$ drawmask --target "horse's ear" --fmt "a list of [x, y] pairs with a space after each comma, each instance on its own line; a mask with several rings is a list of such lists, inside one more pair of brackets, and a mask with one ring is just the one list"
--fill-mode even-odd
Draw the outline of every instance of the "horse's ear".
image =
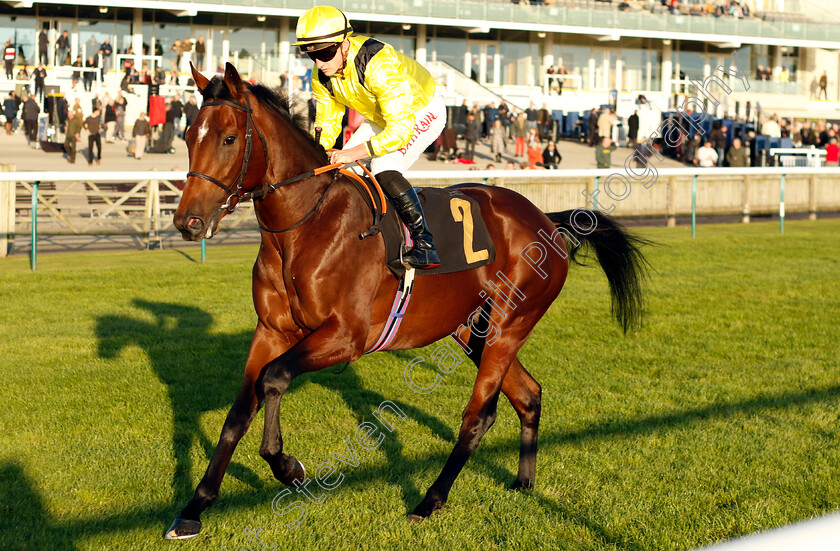
[[238, 98], [242, 95], [244, 88], [241, 78], [236, 68], [228, 61], [226, 64], [224, 80], [230, 91], [233, 96]]
[[194, 66], [190, 60], [190, 67], [193, 78], [199, 93], [203, 93], [203, 91], [209, 82], [209, 80], [197, 70]]

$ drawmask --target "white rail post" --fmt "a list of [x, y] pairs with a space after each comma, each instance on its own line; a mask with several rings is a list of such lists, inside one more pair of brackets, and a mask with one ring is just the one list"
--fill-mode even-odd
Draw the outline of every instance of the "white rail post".
[[[0, 258], [7, 256], [14, 241], [15, 227], [15, 196], [16, 182], [9, 182], [5, 183], [0, 183]], [[0, 164], [0, 172], [15, 172], [15, 165]]]

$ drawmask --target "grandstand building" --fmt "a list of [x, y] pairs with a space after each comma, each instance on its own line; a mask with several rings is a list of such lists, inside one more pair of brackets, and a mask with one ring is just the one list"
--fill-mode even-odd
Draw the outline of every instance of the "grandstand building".
[[[329, 3], [347, 12], [357, 32], [379, 38], [427, 65], [442, 85], [449, 103], [498, 101], [501, 97], [522, 108], [532, 101], [559, 110], [582, 110], [598, 104], [617, 103], [620, 112], [631, 110], [642, 93], [653, 107], [663, 111], [675, 105], [675, 94], [691, 93], [689, 79], [702, 80], [718, 69], [734, 65], [751, 80], [748, 93], [735, 86], [718, 108], [718, 115], [748, 117], [747, 102], [763, 111], [804, 118], [835, 118], [840, 98], [840, 19], [830, 0], [742, 0], [736, 5], [724, 0], [363, 0], [335, 0]], [[286, 72], [295, 86], [312, 65], [291, 47], [296, 18], [315, 3], [310, 0], [203, 0], [192, 2], [161, 0], [137, 0], [129, 7], [115, 0], [85, 0], [69, 3], [58, 0], [3, 0], [0, 4], [0, 41], [12, 39], [19, 52], [16, 62], [35, 66], [39, 57], [39, 33], [47, 30], [47, 70], [52, 82], [68, 88], [71, 70], [63, 66], [56, 43], [63, 31], [68, 31], [70, 59], [95, 55], [107, 37], [115, 49], [104, 82], [118, 84], [124, 55], [130, 55], [137, 65], [162, 66], [169, 73], [175, 57], [173, 42], [189, 38], [194, 46], [202, 36], [206, 51], [200, 70], [215, 73], [229, 60], [246, 76], [273, 84]], [[187, 60], [198, 61], [194, 47], [178, 68], [186, 80]], [[724, 13], [707, 14], [709, 5], [728, 4]], [[546, 75], [550, 67], [567, 72], [564, 77]], [[828, 83], [824, 92], [819, 85], [824, 72]], [[556, 91], [562, 77], [562, 95]], [[0, 92], [11, 85], [5, 80]]]

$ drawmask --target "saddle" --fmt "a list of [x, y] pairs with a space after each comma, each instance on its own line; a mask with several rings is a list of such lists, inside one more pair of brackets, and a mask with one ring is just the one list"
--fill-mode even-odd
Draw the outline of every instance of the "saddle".
[[[459, 185], [445, 188], [416, 188], [427, 222], [435, 240], [435, 248], [441, 260], [441, 266], [432, 269], [415, 271], [417, 276], [437, 275], [468, 270], [492, 263], [496, 257], [495, 248], [481, 213], [481, 209], [477, 201], [457, 189], [468, 184]], [[396, 214], [396, 210], [384, 194], [373, 176], [366, 170], [367, 178], [346, 170], [341, 171], [364, 190], [362, 194], [373, 213], [373, 224], [368, 230], [360, 235], [361, 239], [381, 233], [385, 244], [387, 266], [397, 279], [402, 279], [407, 269], [401, 260], [402, 253], [413, 245], [409, 231]]]

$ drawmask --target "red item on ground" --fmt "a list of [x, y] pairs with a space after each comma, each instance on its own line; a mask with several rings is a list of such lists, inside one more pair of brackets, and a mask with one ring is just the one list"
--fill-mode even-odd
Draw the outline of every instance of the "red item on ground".
[[828, 144], [826, 147], [826, 162], [836, 162], [840, 161], [840, 145], [836, 144]]
[[163, 97], [158, 95], [153, 95], [149, 97], [149, 108], [148, 119], [150, 126], [154, 126], [166, 123], [166, 118], [165, 101]]

